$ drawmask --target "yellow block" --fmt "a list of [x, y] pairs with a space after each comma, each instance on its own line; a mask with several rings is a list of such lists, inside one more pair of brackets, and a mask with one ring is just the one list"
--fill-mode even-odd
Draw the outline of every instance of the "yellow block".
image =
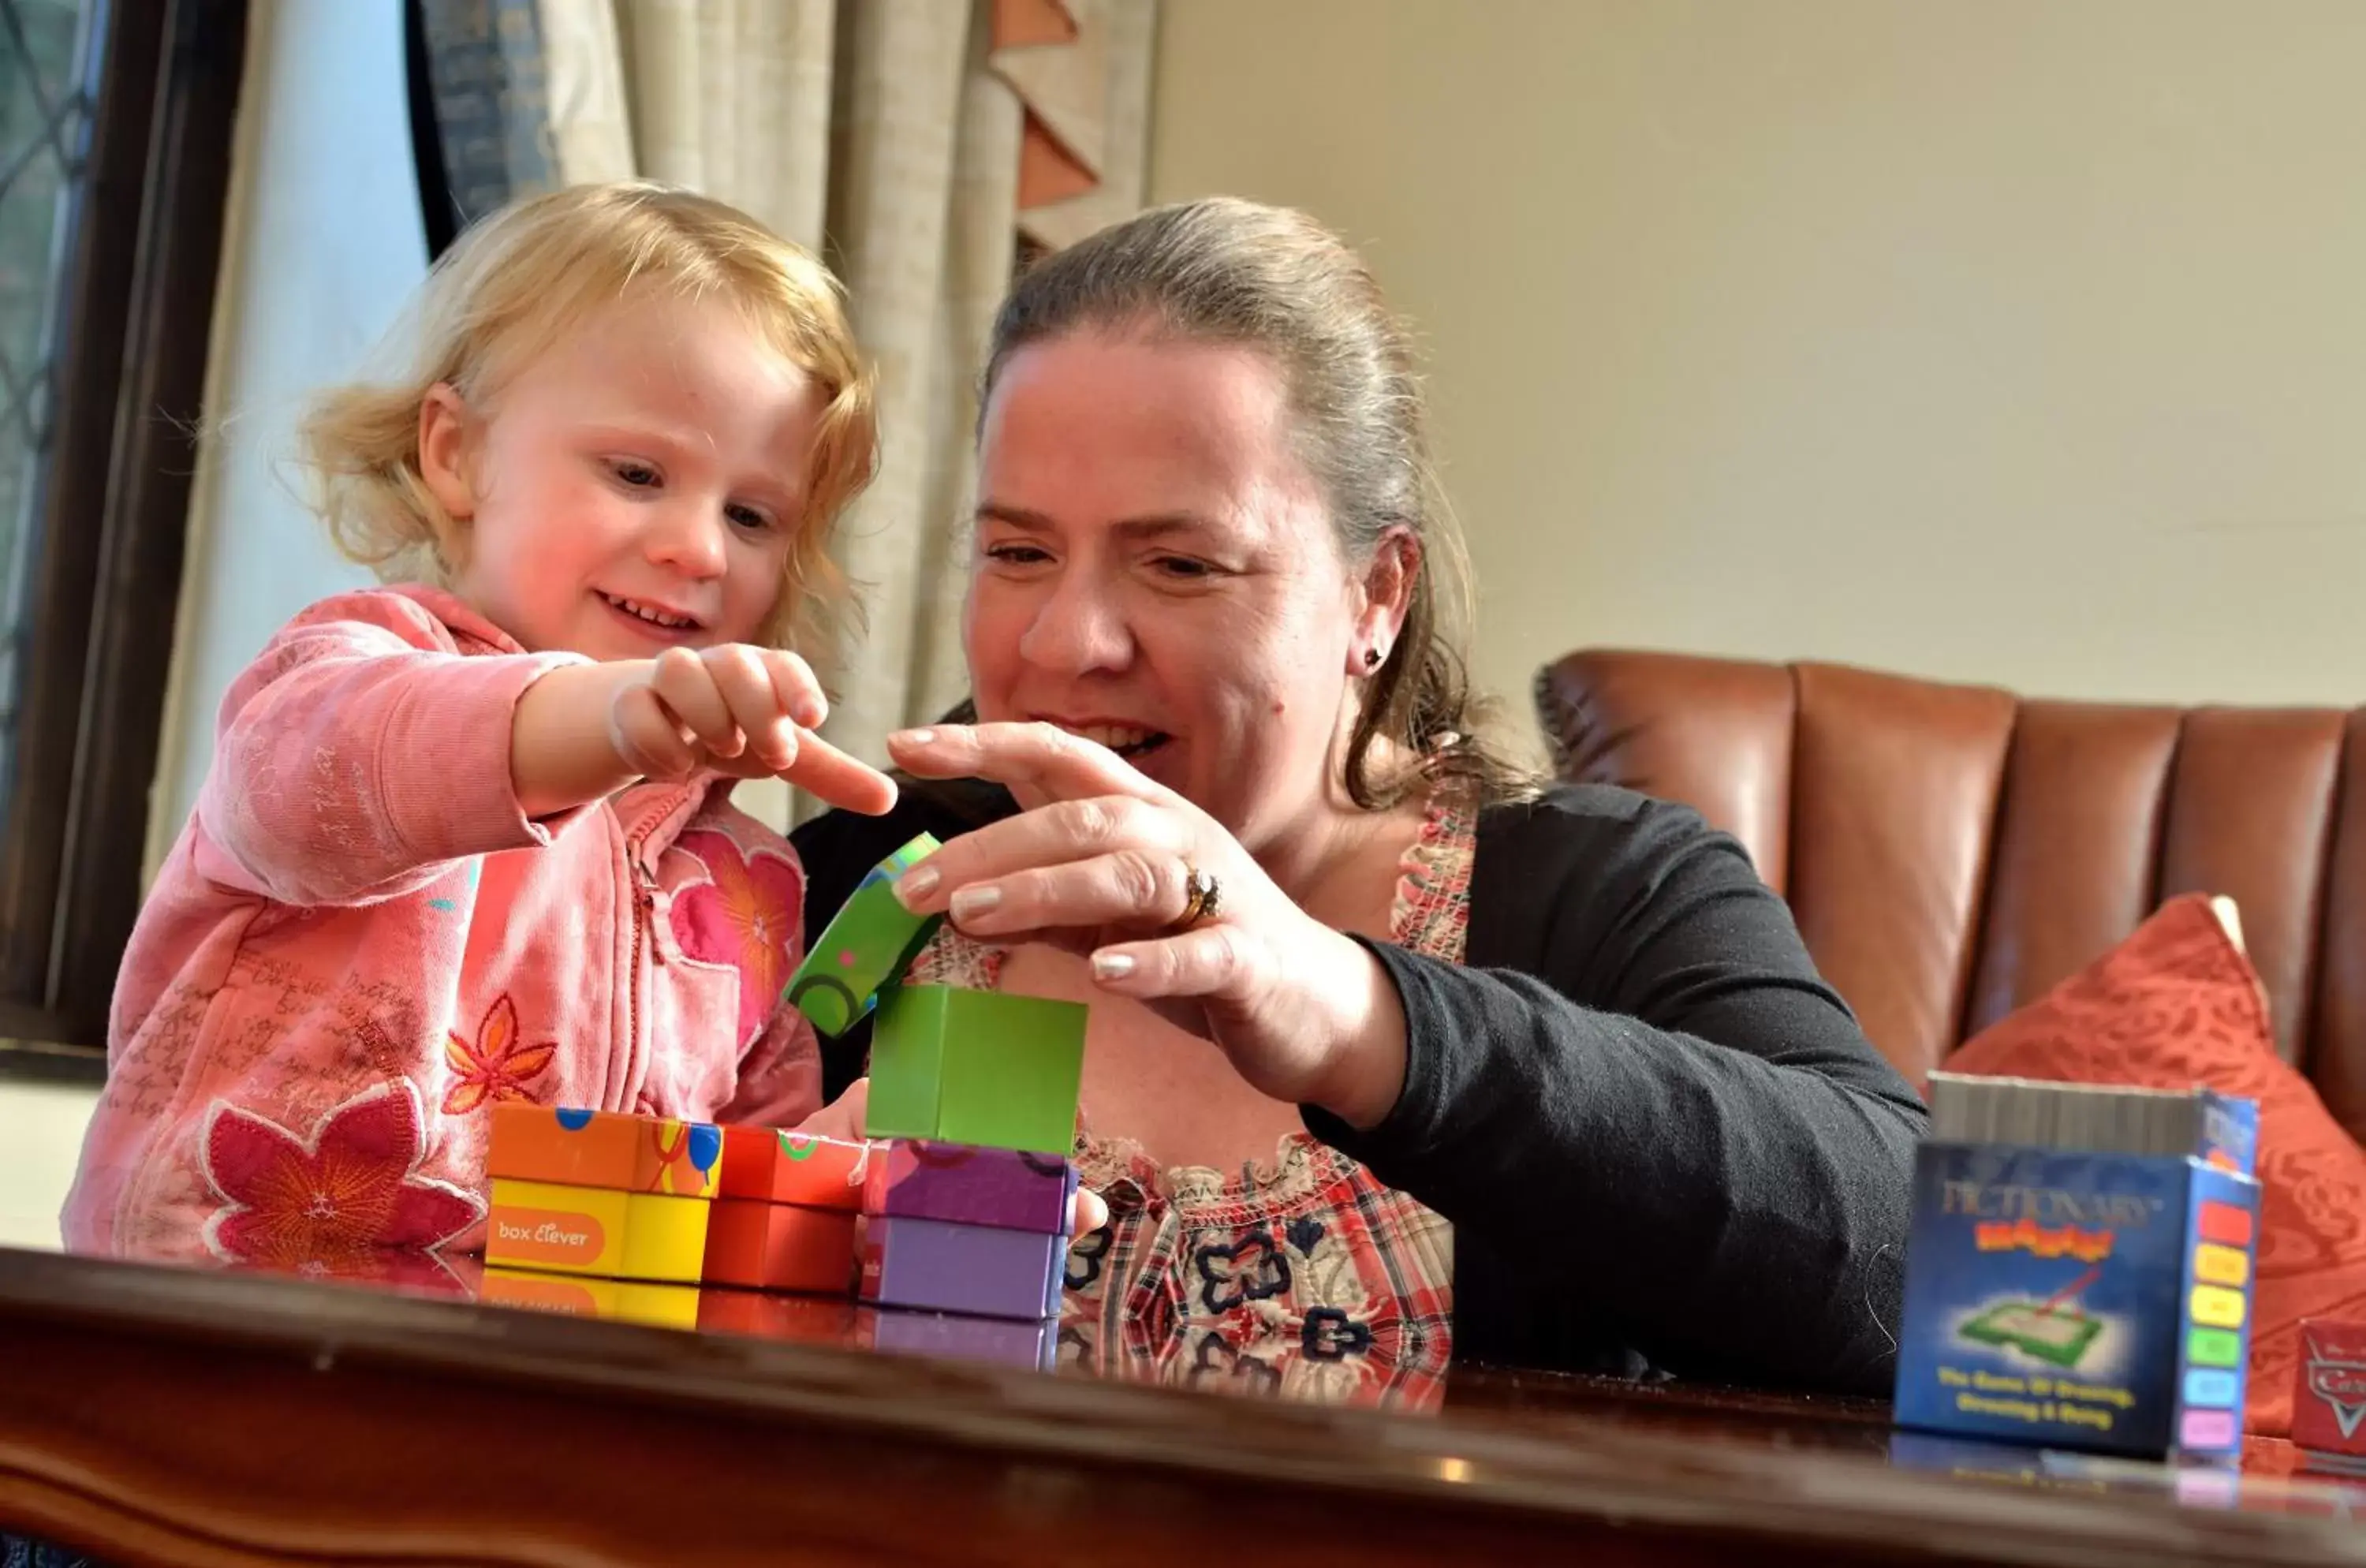
[[2197, 1247], [2195, 1258], [2195, 1274], [2198, 1279], [2212, 1284], [2238, 1288], [2248, 1282], [2249, 1258], [2243, 1250], [2221, 1245], [2205, 1243]]
[[2246, 1301], [2242, 1292], [2204, 1284], [2194, 1287], [2191, 1299], [2191, 1314], [2195, 1324], [2227, 1328], [2240, 1327], [2246, 1318]]
[[482, 1302], [562, 1314], [617, 1320], [666, 1327], [693, 1329], [698, 1325], [701, 1293], [696, 1287], [545, 1274], [524, 1269], [487, 1267], [479, 1296]]
[[635, 1280], [696, 1283], [701, 1276], [710, 1204], [708, 1200], [495, 1179], [491, 1183], [485, 1255], [486, 1264]]

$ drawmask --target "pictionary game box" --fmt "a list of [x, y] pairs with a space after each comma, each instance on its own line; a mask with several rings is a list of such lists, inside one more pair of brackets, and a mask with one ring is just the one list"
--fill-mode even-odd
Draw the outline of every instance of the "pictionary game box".
[[2197, 1090], [2182, 1093], [1932, 1074], [1931, 1132], [1918, 1154], [1894, 1414], [1901, 1427], [2148, 1458], [2236, 1459], [2241, 1444], [2259, 1190], [2253, 1173], [2258, 1125], [2256, 1103]]

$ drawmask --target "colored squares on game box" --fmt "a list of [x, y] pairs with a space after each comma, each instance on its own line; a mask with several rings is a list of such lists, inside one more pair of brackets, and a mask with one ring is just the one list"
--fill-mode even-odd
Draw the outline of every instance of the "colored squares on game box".
[[572, 1186], [496, 1178], [491, 1183], [485, 1247], [486, 1264], [626, 1280], [693, 1283], [700, 1280], [711, 1200]]
[[852, 1211], [861, 1205], [866, 1167], [873, 1155], [868, 1144], [764, 1128], [736, 1126], [724, 1129], [725, 1144], [719, 1192], [721, 1197]]
[[2247, 1304], [2243, 1292], [2212, 1285], [2197, 1285], [2191, 1290], [2189, 1311], [2192, 1321], [2198, 1325], [2226, 1329], [2237, 1329], [2245, 1323]]
[[2194, 1270], [2197, 1279], [2207, 1283], [2238, 1289], [2248, 1284], [2250, 1269], [2249, 1255], [2239, 1247], [2204, 1242], [2195, 1247]]
[[2179, 1447], [2191, 1452], [2203, 1453], [2224, 1450], [2235, 1447], [2239, 1439], [2239, 1430], [2234, 1414], [2227, 1410], [2189, 1410], [2183, 1412], [2179, 1429]]
[[718, 1188], [722, 1159], [722, 1131], [705, 1122], [507, 1102], [493, 1105], [485, 1168], [489, 1178], [684, 1197], [711, 1196]]
[[2186, 1361], [2196, 1366], [2217, 1368], [2233, 1368], [2242, 1365], [2246, 1347], [2242, 1336], [2227, 1329], [2195, 1326], [2187, 1331]]
[[846, 1295], [852, 1285], [856, 1213], [851, 1211], [725, 1198], [715, 1202], [706, 1235], [704, 1277], [708, 1283], [772, 1291]]
[[875, 1304], [1028, 1320], [1056, 1317], [1064, 1279], [1066, 1240], [1063, 1235], [907, 1218], [879, 1217], [868, 1220], [862, 1240], [862, 1298]]
[[484, 1270], [478, 1298], [484, 1303], [553, 1314], [628, 1322], [670, 1328], [691, 1329], [699, 1325], [701, 1292], [693, 1286], [558, 1276], [520, 1269], [489, 1267]]
[[874, 867], [809, 947], [806, 957], [788, 980], [785, 996], [824, 1035], [840, 1035], [872, 1009], [883, 990], [892, 987], [942, 918], [913, 915], [895, 895], [894, 882], [939, 846], [935, 838], [922, 833]]
[[2197, 1217], [2197, 1232], [2202, 1240], [2222, 1246], [2240, 1248], [2251, 1246], [2253, 1234], [2253, 1215], [2248, 1210], [2235, 1204], [2214, 1201], [2205, 1201], [2201, 1204]]
[[873, 1137], [923, 1139], [1065, 1155], [1073, 1144], [1087, 1013], [1083, 1004], [950, 987], [901, 987], [882, 998], [873, 1032], [866, 1131]]
[[925, 1140], [896, 1139], [879, 1145], [873, 1153], [862, 1197], [864, 1213], [1048, 1233], [1065, 1233], [1069, 1225], [1076, 1187], [1076, 1169], [1065, 1156]]

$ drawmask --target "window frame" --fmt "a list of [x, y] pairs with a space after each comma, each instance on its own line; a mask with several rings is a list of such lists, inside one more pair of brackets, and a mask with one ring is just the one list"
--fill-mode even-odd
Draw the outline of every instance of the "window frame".
[[16, 772], [0, 829], [0, 1077], [103, 1081], [107, 1020], [116, 976], [141, 903], [142, 857], [169, 679], [246, 43], [249, 0], [90, 0], [92, 109], [83, 166], [62, 219], [61, 308], [51, 364], [52, 433], [36, 473], [16, 742]]

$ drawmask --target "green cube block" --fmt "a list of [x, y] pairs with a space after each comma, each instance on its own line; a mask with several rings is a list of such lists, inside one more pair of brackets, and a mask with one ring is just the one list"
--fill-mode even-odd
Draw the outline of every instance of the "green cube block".
[[790, 1004], [805, 1013], [822, 1034], [836, 1037], [872, 1010], [879, 992], [896, 984], [933, 932], [941, 918], [914, 915], [895, 896], [893, 884], [904, 872], [941, 846], [933, 837], [923, 832], [874, 867], [819, 935], [809, 943], [806, 958], [790, 978], [785, 991]]
[[1056, 1155], [1067, 1155], [1074, 1142], [1087, 1011], [1083, 1004], [942, 986], [899, 987], [881, 996], [872, 1040], [866, 1134], [870, 1137], [921, 1138]]

